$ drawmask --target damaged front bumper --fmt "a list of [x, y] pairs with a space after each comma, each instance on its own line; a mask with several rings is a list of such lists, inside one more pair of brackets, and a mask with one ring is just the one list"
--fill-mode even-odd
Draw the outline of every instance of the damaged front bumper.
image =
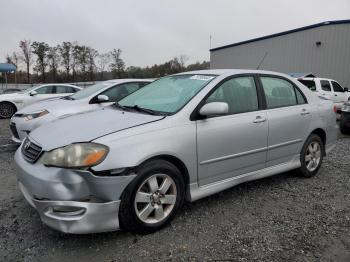
[[25, 198], [38, 212], [42, 221], [49, 226], [61, 232], [79, 234], [111, 231], [119, 229], [118, 212], [119, 214], [120, 197], [123, 191], [136, 175], [120, 176], [108, 176], [104, 177], [96, 176], [88, 171], [75, 170], [51, 167], [46, 167], [40, 163], [40, 160], [34, 164], [28, 163], [22, 156], [20, 147], [15, 154], [15, 161], [17, 169], [18, 184]]

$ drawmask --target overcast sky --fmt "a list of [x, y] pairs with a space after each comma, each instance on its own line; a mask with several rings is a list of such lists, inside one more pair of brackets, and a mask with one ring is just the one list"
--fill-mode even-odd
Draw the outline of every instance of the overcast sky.
[[81, 44], [89, 45], [101, 52], [106, 52], [118, 47], [123, 50], [122, 56], [127, 65], [142, 66], [165, 62], [175, 56], [185, 54], [190, 58], [189, 62], [209, 60], [209, 36], [212, 35], [212, 47], [219, 46], [325, 21], [331, 20], [350, 19], [350, 0], [344, 0], [197, 0], [51, 0], [6, 0], [0, 2], [0, 61], [4, 61], [6, 54], [15, 51], [19, 51], [18, 42], [22, 39], [29, 39], [33, 41], [44, 41], [53, 46], [64, 41], [77, 41]]

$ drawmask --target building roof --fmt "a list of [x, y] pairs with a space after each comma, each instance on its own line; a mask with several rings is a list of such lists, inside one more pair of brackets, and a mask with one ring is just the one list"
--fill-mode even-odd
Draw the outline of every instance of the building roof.
[[323, 26], [331, 25], [344, 24], [350, 24], [350, 20], [338, 20], [334, 21], [328, 21], [315, 24], [303, 27], [290, 30], [274, 34], [261, 37], [248, 40], [223, 46], [210, 49], [210, 51], [215, 51], [223, 49], [241, 45], [254, 42], [268, 39], [293, 33], [310, 29], [317, 28]]
[[0, 63], [0, 72], [4, 72], [7, 73], [16, 71], [16, 66], [15, 66], [12, 64], [4, 63]]

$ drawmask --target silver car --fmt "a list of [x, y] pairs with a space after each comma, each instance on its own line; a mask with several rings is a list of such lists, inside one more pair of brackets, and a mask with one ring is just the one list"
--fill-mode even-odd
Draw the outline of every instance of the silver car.
[[110, 80], [99, 83], [81, 90], [70, 96], [66, 96], [58, 99], [52, 99], [33, 104], [18, 111], [11, 119], [10, 126], [12, 133], [12, 141], [19, 144], [34, 129], [43, 124], [69, 115], [101, 108], [112, 104], [153, 81], [149, 79], [118, 79], [114, 80]]
[[0, 118], [8, 118], [12, 117], [14, 113], [24, 107], [43, 100], [70, 95], [82, 89], [81, 88], [73, 85], [67, 84], [45, 84], [43, 85], [35, 86], [25, 90], [13, 93], [0, 94]]
[[258, 179], [295, 169], [303, 177], [312, 177], [317, 173], [327, 152], [333, 148], [337, 133], [336, 121], [332, 102], [320, 99], [304, 86], [288, 76], [274, 72], [242, 70], [205, 70], [185, 73], [164, 77], [131, 94], [114, 105], [100, 110], [79, 114], [46, 124], [32, 131], [15, 154], [19, 186], [25, 198], [38, 212], [44, 223], [60, 231], [72, 233], [86, 233], [116, 230], [120, 228], [137, 233], [151, 233], [170, 222], [185, 200], [194, 201], [247, 181]]

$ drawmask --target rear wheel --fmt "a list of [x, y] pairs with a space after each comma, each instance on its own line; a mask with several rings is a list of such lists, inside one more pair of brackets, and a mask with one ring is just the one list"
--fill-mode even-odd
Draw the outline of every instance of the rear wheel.
[[315, 134], [311, 134], [306, 141], [302, 149], [300, 156], [301, 166], [298, 170], [298, 172], [301, 176], [309, 178], [317, 174], [318, 171], [321, 166], [323, 159], [324, 145], [322, 140], [319, 136]]
[[11, 118], [16, 111], [16, 109], [14, 105], [8, 102], [4, 102], [0, 103], [0, 118]]
[[122, 228], [131, 232], [143, 234], [151, 233], [161, 228], [167, 224], [172, 220], [176, 213], [183, 203], [184, 199], [184, 182], [180, 171], [172, 164], [163, 160], [157, 160], [146, 163], [137, 172], [137, 177], [131, 182], [122, 194], [119, 215], [120, 223]]

